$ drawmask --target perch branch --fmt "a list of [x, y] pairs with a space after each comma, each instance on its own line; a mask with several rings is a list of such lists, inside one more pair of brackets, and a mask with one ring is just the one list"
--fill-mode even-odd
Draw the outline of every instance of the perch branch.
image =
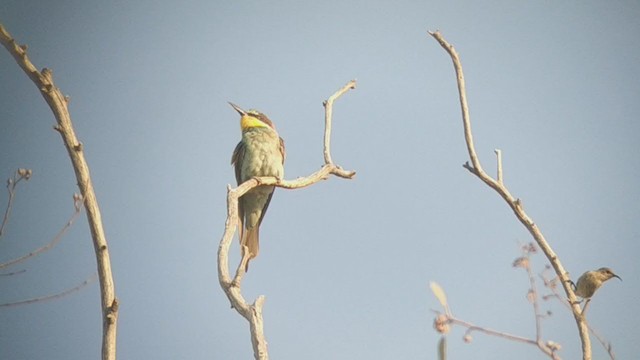
[[591, 360], [591, 348], [587, 324], [576, 301], [575, 293], [571, 287], [568, 275], [557, 256], [550, 246], [537, 226], [524, 210], [520, 200], [513, 197], [507, 188], [501, 183], [490, 177], [482, 168], [474, 147], [463, 72], [459, 57], [454, 47], [447, 42], [439, 31], [429, 33], [448, 53], [452, 59], [457, 78], [458, 90], [461, 106], [465, 138], [469, 155], [471, 160], [471, 166], [468, 162], [463, 166], [497, 192], [508, 204], [517, 218], [527, 229], [549, 261], [561, 282], [567, 296], [572, 305], [572, 310], [578, 329], [582, 345], [583, 360]]
[[262, 310], [265, 298], [261, 295], [252, 304], [248, 304], [241, 293], [241, 283], [245, 273], [245, 265], [248, 260], [249, 251], [244, 251], [245, 255], [236, 269], [235, 276], [231, 280], [228, 258], [229, 249], [239, 221], [238, 216], [238, 199], [253, 188], [263, 185], [270, 185], [287, 189], [297, 189], [309, 186], [326, 179], [331, 175], [347, 179], [355, 177], [355, 172], [345, 170], [332, 162], [330, 151], [330, 133], [332, 118], [332, 105], [335, 100], [349, 90], [355, 88], [356, 83], [352, 80], [334, 94], [325, 103], [325, 125], [324, 152], [325, 164], [317, 171], [308, 176], [289, 181], [272, 177], [258, 177], [247, 180], [235, 188], [227, 187], [227, 214], [224, 232], [218, 250], [218, 276], [220, 285], [230, 301], [232, 307], [250, 323], [251, 340], [255, 359], [264, 360], [268, 359], [267, 343], [264, 334], [263, 325]]
[[53, 112], [57, 123], [54, 129], [59, 132], [66, 148], [73, 166], [80, 192], [82, 196], [93, 241], [96, 258], [100, 286], [103, 323], [102, 360], [116, 360], [116, 339], [118, 302], [116, 298], [109, 253], [102, 223], [100, 210], [91, 179], [88, 165], [85, 159], [82, 145], [78, 140], [75, 134], [68, 109], [68, 100], [54, 84], [51, 70], [44, 68], [40, 73], [28, 58], [26, 51], [27, 47], [18, 45], [5, 28], [0, 23], [0, 42], [14, 58], [17, 63], [37, 87]]

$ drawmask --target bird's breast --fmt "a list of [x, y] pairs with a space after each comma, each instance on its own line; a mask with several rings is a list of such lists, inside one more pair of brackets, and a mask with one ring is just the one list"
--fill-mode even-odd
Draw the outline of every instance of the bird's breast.
[[280, 142], [278, 134], [274, 130], [263, 128], [256, 128], [245, 132], [242, 139], [245, 143], [244, 157], [242, 163], [242, 182], [254, 177], [259, 176], [274, 176], [280, 178], [284, 177], [283, 160], [282, 154], [280, 151]]

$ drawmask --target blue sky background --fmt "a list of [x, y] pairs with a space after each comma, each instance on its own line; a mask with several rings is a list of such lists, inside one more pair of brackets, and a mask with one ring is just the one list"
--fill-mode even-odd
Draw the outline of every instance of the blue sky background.
[[[29, 55], [38, 68], [51, 67], [57, 85], [71, 97], [70, 112], [90, 165], [110, 247], [117, 295], [121, 302], [117, 349], [120, 359], [249, 359], [252, 355], [247, 322], [233, 311], [218, 284], [215, 256], [224, 225], [226, 185], [235, 181], [229, 157], [240, 137], [239, 118], [226, 101], [263, 111], [274, 121], [287, 146], [286, 178], [291, 179], [314, 172], [322, 163], [323, 100], [353, 77], [359, 86], [339, 100], [334, 107], [333, 160], [358, 174], [353, 181], [333, 179], [300, 191], [277, 190], [261, 231], [261, 251], [243, 285], [247, 300], [265, 294], [265, 330], [272, 359], [435, 359], [438, 334], [432, 329], [433, 313], [439, 306], [427, 284], [436, 280], [447, 292], [454, 315], [474, 323], [533, 338], [535, 321], [526, 297], [528, 282], [524, 271], [510, 267], [522, 244], [531, 240], [500, 197], [461, 167], [467, 159], [452, 61], [426, 31], [439, 29], [462, 55], [477, 149], [487, 171], [495, 173], [494, 148], [503, 149], [505, 183], [524, 205], [574, 278], [586, 270], [609, 265], [625, 280], [608, 282], [592, 301], [588, 315], [591, 325], [612, 342], [619, 359], [630, 359], [640, 353], [638, 318], [639, 191], [640, 77], [640, 5], [635, 2], [527, 2], [331, 1], [317, 2], [21, 1], [5, 0], [0, 3], [0, 20], [19, 42], [29, 44]], [[0, 57], [0, 177], [7, 178], [20, 166], [33, 169], [33, 178], [20, 187], [9, 226], [0, 243], [0, 262], [22, 255], [49, 241], [73, 212], [72, 194], [77, 191], [73, 170], [44, 99], [3, 48]], [[62, 299], [22, 307], [0, 308], [0, 359], [98, 359], [102, 327], [97, 284]], [[11, 270], [27, 269], [25, 274], [0, 278], [0, 303], [55, 293], [79, 283], [96, 271], [93, 249], [84, 215], [56, 248]], [[462, 343], [463, 330], [455, 327], [449, 338], [450, 358], [544, 358], [536, 348], [476, 334], [471, 344]], [[544, 320], [543, 337], [562, 344], [562, 358], [579, 358], [580, 348], [575, 324], [570, 314], [554, 301], [541, 304], [555, 315]], [[594, 358], [606, 358], [603, 349], [594, 341]], [[538, 254], [533, 263], [539, 272], [547, 262]], [[234, 241], [233, 262], [240, 254]]]

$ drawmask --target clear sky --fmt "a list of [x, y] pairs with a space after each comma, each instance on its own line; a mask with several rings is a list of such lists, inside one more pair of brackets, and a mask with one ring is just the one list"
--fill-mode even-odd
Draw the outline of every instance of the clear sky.
[[[120, 359], [249, 359], [252, 355], [247, 322], [232, 310], [217, 281], [216, 253], [224, 225], [226, 185], [235, 183], [230, 156], [240, 138], [239, 117], [226, 101], [263, 111], [274, 121], [287, 146], [286, 178], [308, 175], [322, 165], [323, 100], [354, 77], [359, 87], [339, 100], [334, 108], [333, 159], [341, 166], [358, 171], [354, 181], [333, 178], [305, 190], [277, 190], [261, 230], [261, 253], [243, 282], [247, 300], [265, 294], [265, 331], [272, 359], [435, 359], [438, 334], [432, 329], [433, 312], [440, 307], [427, 286], [435, 280], [446, 289], [454, 315], [478, 324], [532, 338], [535, 320], [526, 297], [528, 283], [525, 272], [510, 266], [529, 237], [500, 197], [460, 166], [467, 160], [451, 59], [426, 32], [437, 29], [459, 50], [464, 66], [477, 149], [486, 170], [495, 173], [494, 148], [503, 150], [505, 184], [522, 202], [574, 278], [589, 269], [610, 265], [624, 280], [608, 282], [593, 299], [588, 315], [591, 325], [611, 342], [620, 360], [639, 355], [640, 281], [638, 275], [640, 196], [639, 121], [640, 65], [640, 5], [634, 1], [527, 2], [337, 1], [308, 2], [220, 1], [1, 1], [0, 21], [28, 49], [35, 66], [52, 68], [56, 84], [71, 97], [70, 110], [79, 137], [84, 144], [106, 228], [120, 308], [118, 351]], [[33, 178], [20, 187], [7, 233], [0, 241], [0, 263], [26, 253], [50, 240], [73, 212], [72, 194], [77, 191], [71, 165], [44, 99], [3, 48], [0, 52], [0, 177], [7, 178], [20, 166], [33, 169]], [[94, 359], [99, 357], [101, 330], [98, 287], [95, 283], [64, 299], [0, 310], [0, 359]], [[11, 270], [28, 270], [22, 275], [0, 277], [0, 303], [50, 294], [76, 285], [96, 271], [93, 250], [84, 215], [53, 250]], [[463, 330], [455, 327], [449, 338], [450, 358], [483, 359], [544, 358], [536, 348], [476, 334], [471, 344], [462, 343]], [[562, 344], [562, 358], [578, 359], [580, 348], [574, 320], [556, 301], [541, 304], [554, 315], [543, 321], [543, 338]], [[602, 347], [593, 341], [595, 358], [606, 358]], [[538, 254], [533, 265], [540, 272], [547, 262]], [[238, 260], [239, 249], [234, 241], [232, 262]]]

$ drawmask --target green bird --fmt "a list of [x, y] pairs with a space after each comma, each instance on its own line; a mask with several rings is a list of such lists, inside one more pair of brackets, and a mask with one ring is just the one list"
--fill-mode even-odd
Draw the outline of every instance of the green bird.
[[[278, 134], [273, 123], [269, 120], [267, 116], [255, 110], [244, 111], [238, 106], [230, 102], [229, 103], [241, 116], [240, 122], [242, 134], [242, 139], [237, 145], [232, 155], [231, 164], [235, 166], [235, 174], [238, 185], [254, 177], [271, 176], [282, 179], [284, 175], [285, 145], [283, 140]], [[239, 236], [243, 258], [245, 254], [245, 246], [248, 251], [250, 260], [257, 257], [259, 250], [259, 229], [275, 190], [275, 186], [259, 186], [244, 194], [239, 200], [238, 206], [239, 228]], [[248, 261], [244, 271], [248, 270], [249, 261]]]

